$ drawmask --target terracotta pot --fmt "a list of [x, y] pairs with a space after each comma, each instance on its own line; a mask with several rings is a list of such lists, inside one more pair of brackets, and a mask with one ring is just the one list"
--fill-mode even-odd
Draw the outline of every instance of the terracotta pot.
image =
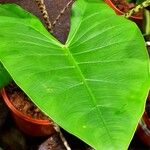
[[[112, 2], [111, 0], [105, 0], [106, 3], [115, 11], [117, 15], [123, 15], [124, 13], [117, 8]], [[143, 17], [139, 16], [132, 16], [131, 15], [130, 20], [134, 21], [140, 28], [142, 25], [142, 21]]]
[[55, 131], [52, 125], [52, 121], [48, 120], [44, 120], [34, 119], [24, 114], [15, 108], [14, 106], [9, 99], [5, 90], [6, 89], [2, 89], [1, 94], [6, 104], [11, 111], [12, 116], [14, 121], [19, 129], [26, 134], [32, 136], [47, 136], [53, 134]]

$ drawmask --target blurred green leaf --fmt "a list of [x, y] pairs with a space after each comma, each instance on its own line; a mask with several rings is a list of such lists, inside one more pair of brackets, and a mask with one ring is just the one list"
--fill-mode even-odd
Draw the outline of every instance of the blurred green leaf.
[[6, 85], [10, 82], [11, 78], [10, 76], [1, 63], [0, 64], [0, 88], [4, 87]]

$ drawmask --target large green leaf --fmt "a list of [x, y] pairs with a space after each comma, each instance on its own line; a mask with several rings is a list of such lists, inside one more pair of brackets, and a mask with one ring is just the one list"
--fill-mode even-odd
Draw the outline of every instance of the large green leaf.
[[15, 5], [0, 5], [0, 59], [15, 81], [41, 109], [53, 119], [57, 123], [62, 127], [71, 133], [77, 136], [98, 150], [126, 150], [133, 135], [139, 120], [143, 112], [145, 101], [149, 87], [149, 81], [148, 66], [149, 62], [143, 38], [139, 30], [134, 23], [116, 15], [104, 3], [89, 3], [82, 0], [78, 0], [73, 7], [72, 12], [70, 33], [67, 41], [65, 45], [62, 44], [49, 34], [38, 19]]

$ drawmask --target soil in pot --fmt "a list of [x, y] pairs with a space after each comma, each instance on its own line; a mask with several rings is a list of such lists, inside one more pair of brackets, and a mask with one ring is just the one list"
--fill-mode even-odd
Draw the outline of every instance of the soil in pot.
[[23, 91], [13, 83], [10, 84], [10, 85], [1, 90], [1, 93], [4, 100], [9, 109], [10, 109], [13, 120], [19, 130], [28, 135], [35, 137], [43, 137], [48, 136], [56, 132], [54, 129], [52, 120], [43, 114], [31, 101], [23, 92]]
[[14, 83], [8, 84], [10, 85], [6, 87], [6, 93], [7, 93], [9, 98], [11, 102], [15, 107], [16, 109], [20, 111], [24, 114], [32, 118], [42, 120], [47, 120], [49, 119], [45, 114], [41, 112], [39, 108], [36, 108], [38, 107], [34, 105], [26, 94], [13, 82]]

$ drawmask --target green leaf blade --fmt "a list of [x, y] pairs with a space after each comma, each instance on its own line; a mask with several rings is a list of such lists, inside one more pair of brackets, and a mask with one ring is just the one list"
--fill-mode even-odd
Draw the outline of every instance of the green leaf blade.
[[[123, 150], [127, 149], [129, 143], [144, 109], [145, 100], [149, 88], [148, 57], [142, 36], [136, 26], [129, 21], [117, 16], [102, 3], [89, 3], [81, 0], [76, 2], [72, 12], [70, 33], [67, 41], [65, 45], [60, 43], [45, 30], [39, 20], [25, 12], [18, 7], [12, 5], [11, 11], [16, 9], [23, 15], [19, 17], [0, 15], [0, 25], [2, 28], [0, 31], [0, 52], [1, 54], [0, 59], [15, 81], [40, 108], [62, 127], [71, 133], [77, 136], [98, 150]], [[0, 11], [6, 6], [0, 6]]]

